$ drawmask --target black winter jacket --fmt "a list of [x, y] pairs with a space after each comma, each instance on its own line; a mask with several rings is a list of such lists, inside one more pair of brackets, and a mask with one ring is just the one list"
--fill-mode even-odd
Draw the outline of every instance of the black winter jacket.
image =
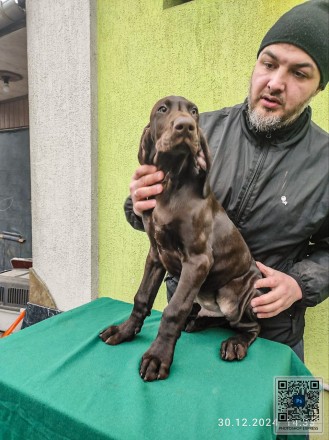
[[[311, 108], [307, 108], [294, 124], [281, 130], [265, 134], [256, 132], [249, 128], [245, 103], [233, 107], [202, 114], [200, 118], [200, 124], [208, 140], [213, 160], [210, 175], [211, 188], [231, 219], [241, 232], [255, 259], [296, 279], [302, 290], [303, 298], [275, 317], [259, 320], [262, 328], [260, 336], [293, 346], [302, 339], [305, 323], [304, 316], [306, 307], [314, 306], [328, 297], [329, 287], [329, 241], [328, 237], [329, 221], [329, 193], [328, 189], [329, 135], [311, 121]], [[130, 224], [137, 229], [143, 230], [142, 221], [133, 213], [131, 199], [127, 198], [125, 205], [126, 217]]]

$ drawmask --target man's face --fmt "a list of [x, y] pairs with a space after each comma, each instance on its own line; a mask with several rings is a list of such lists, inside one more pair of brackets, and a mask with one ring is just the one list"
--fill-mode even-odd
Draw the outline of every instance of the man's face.
[[280, 43], [265, 47], [259, 56], [252, 75], [248, 100], [249, 114], [250, 121], [254, 127], [260, 131], [266, 131], [276, 129], [291, 124], [303, 111], [307, 106], [312, 98], [319, 90], [320, 74], [317, 66], [310, 56], [301, 49], [291, 44]]

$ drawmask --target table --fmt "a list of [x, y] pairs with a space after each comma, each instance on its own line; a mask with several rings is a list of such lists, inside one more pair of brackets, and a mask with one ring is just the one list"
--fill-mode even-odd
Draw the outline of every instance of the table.
[[[259, 338], [252, 345], [246, 358], [240, 362], [226, 362], [219, 359], [218, 351], [221, 341], [234, 332], [227, 329], [210, 329], [194, 334], [183, 333], [177, 344], [170, 376], [167, 380], [148, 383], [142, 381], [138, 374], [140, 358], [157, 334], [161, 313], [154, 310], [146, 320], [141, 333], [131, 342], [115, 346], [107, 346], [98, 337], [99, 332], [110, 324], [123, 322], [129, 315], [132, 305], [107, 298], [101, 298], [90, 303], [46, 320], [0, 340], [0, 439], [48, 440], [145, 440], [180, 439], [263, 440], [276, 438], [271, 426], [259, 426], [259, 421], [273, 418], [273, 376], [298, 375], [311, 375], [307, 369], [289, 347]], [[304, 437], [294, 436], [294, 440]], [[241, 426], [246, 424], [258, 426]]]

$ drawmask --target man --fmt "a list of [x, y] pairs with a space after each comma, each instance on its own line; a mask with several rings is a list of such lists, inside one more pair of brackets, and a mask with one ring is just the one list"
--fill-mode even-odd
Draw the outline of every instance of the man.
[[[296, 7], [282, 16], [267, 33], [261, 44], [250, 84], [249, 96], [244, 104], [200, 115], [200, 124], [208, 139], [213, 158], [210, 179], [212, 190], [244, 237], [263, 275], [263, 279], [257, 281], [255, 287], [265, 289], [267, 293], [252, 300], [251, 304], [260, 321], [262, 329], [259, 336], [287, 344], [303, 359], [303, 346], [304, 318], [306, 307], [314, 306], [328, 297], [329, 288], [328, 275], [329, 264], [328, 213], [328, 135], [311, 121], [311, 110], [308, 104], [317, 93], [325, 88], [329, 77], [328, 43], [329, 15], [329, 1], [312, 0]], [[162, 191], [163, 173], [152, 166], [143, 165], [134, 172], [130, 186], [130, 195], [125, 204], [127, 220], [137, 229], [143, 229], [141, 215], [144, 210], [152, 209], [157, 201], [153, 197]], [[177, 280], [169, 275], [166, 280], [169, 300], [175, 290]]]

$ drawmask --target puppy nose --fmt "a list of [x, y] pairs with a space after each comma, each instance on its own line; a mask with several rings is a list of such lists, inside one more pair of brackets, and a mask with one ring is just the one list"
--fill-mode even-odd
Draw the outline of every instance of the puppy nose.
[[194, 120], [192, 117], [186, 116], [179, 116], [174, 122], [174, 123], [173, 127], [175, 131], [181, 134], [187, 133], [191, 133], [196, 129], [196, 125]]

